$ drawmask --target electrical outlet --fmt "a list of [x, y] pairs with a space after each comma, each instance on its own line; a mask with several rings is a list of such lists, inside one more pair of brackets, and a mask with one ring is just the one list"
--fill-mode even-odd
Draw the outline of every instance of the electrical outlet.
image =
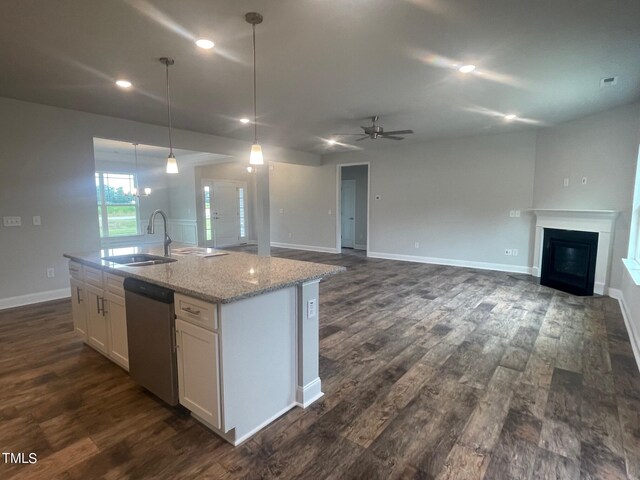
[[419, 242], [415, 242], [414, 247], [414, 248], [418, 249], [420, 246]]
[[20, 216], [6, 216], [4, 217], [3, 218], [3, 225], [6, 227], [19, 227], [22, 225]]
[[512, 249], [512, 256], [518, 256], [518, 249]]
[[508, 256], [512, 256], [513, 252], [512, 253], [512, 249], [505, 249], [505, 255]]
[[48, 267], [46, 271], [47, 278], [54, 278], [55, 276], [55, 271], [54, 267]]
[[307, 303], [307, 318], [312, 318], [316, 316], [317, 312], [317, 299], [309, 299]]
[[284, 214], [284, 209], [282, 208], [280, 208], [279, 211], [280, 214]]
[[292, 232], [289, 232], [288, 234], [288, 238], [290, 238], [291, 240], [292, 236]]
[[332, 211], [330, 208], [328, 211], [328, 215], [332, 215]]
[[587, 183], [587, 177], [582, 177], [582, 185], [586, 185]]
[[510, 210], [509, 215], [510, 217], [514, 217], [516, 216], [515, 214], [515, 210]]
[[521, 216], [521, 211], [519, 210], [515, 210], [515, 217], [518, 218]]
[[569, 177], [565, 177], [563, 181], [563, 185], [564, 187], [568, 187], [569, 185]]

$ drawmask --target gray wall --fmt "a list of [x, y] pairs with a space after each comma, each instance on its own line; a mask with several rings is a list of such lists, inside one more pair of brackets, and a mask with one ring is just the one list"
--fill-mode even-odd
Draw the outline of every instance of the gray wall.
[[[107, 138], [153, 145], [166, 145], [168, 131], [164, 127], [7, 99], [0, 97], [0, 142], [3, 146], [2, 160], [0, 160], [0, 216], [22, 216], [24, 226], [9, 228], [0, 226], [0, 248], [3, 253], [0, 259], [0, 307], [3, 300], [34, 293], [68, 289], [67, 263], [61, 253], [97, 250], [100, 245], [96, 218], [97, 204], [95, 195], [93, 137]], [[244, 161], [248, 156], [251, 143], [204, 134], [175, 130], [174, 147], [220, 154]], [[269, 161], [294, 162], [319, 165], [319, 157], [315, 155], [264, 145], [265, 159]], [[34, 214], [42, 216], [42, 226], [32, 226], [31, 218]], [[46, 267], [56, 267], [56, 278], [46, 278]], [[6, 300], [4, 304], [14, 304], [16, 300]]]
[[[629, 237], [635, 175], [637, 158], [640, 123], [640, 104], [636, 103], [549, 128], [542, 129], [538, 131], [534, 197], [534, 206], [538, 208], [591, 209], [606, 209], [622, 211], [616, 222], [613, 258], [610, 279], [611, 287], [620, 288], [623, 266], [620, 259], [626, 257]], [[566, 176], [571, 180], [568, 187], [563, 187], [563, 180]], [[583, 185], [581, 181], [582, 177], [587, 177], [587, 184]]]
[[368, 166], [364, 165], [357, 166], [342, 167], [342, 180], [356, 180], [356, 195], [355, 218], [355, 240], [356, 248], [366, 249], [367, 239], [367, 212], [368, 190]]

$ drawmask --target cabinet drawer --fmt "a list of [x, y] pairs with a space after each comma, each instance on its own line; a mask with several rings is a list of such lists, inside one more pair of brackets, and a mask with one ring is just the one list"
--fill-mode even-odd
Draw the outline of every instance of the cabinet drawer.
[[120, 297], [124, 300], [124, 290], [123, 285], [124, 277], [119, 276], [104, 272], [104, 285], [106, 292], [107, 292]]
[[218, 330], [218, 325], [217, 304], [212, 304], [176, 293], [175, 295], [176, 317], [210, 330]]
[[84, 280], [83, 267], [82, 265], [74, 261], [69, 261], [69, 273], [71, 277], [77, 280], [82, 281]]
[[103, 287], [103, 283], [102, 270], [93, 268], [92, 267], [84, 266], [84, 277], [86, 282], [97, 287], [101, 288]]

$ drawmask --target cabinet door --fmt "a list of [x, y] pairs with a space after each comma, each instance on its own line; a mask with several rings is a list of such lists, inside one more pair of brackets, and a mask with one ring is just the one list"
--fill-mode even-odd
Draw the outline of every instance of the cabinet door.
[[217, 428], [221, 428], [220, 417], [219, 372], [218, 349], [218, 335], [212, 332], [178, 319], [176, 323], [178, 354], [178, 378], [180, 403], [210, 425]]
[[87, 319], [87, 338], [89, 344], [102, 353], [108, 356], [108, 338], [107, 319], [103, 310], [104, 300], [102, 290], [90, 285], [86, 285]]
[[108, 295], [108, 299], [106, 303], [106, 311], [108, 317], [109, 339], [109, 357], [128, 371], [129, 367], [128, 352], [127, 329], [125, 305], [124, 300], [113, 295]]
[[75, 331], [80, 335], [85, 342], [87, 341], [87, 320], [86, 297], [86, 293], [84, 283], [73, 278], [70, 279], [72, 306], [72, 314]]

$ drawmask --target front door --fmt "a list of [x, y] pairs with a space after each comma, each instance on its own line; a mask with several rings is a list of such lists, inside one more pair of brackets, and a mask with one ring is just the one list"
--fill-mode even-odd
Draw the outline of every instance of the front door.
[[246, 182], [219, 180], [203, 180], [204, 221], [205, 246], [220, 247], [246, 243], [247, 238], [246, 217]]
[[341, 246], [344, 248], [354, 248], [355, 244], [355, 214], [356, 192], [356, 180], [342, 180], [341, 197]]

